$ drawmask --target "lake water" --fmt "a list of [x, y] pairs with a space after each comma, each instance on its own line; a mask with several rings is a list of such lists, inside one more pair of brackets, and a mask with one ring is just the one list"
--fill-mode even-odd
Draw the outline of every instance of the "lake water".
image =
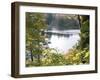
[[56, 50], [65, 54], [67, 51], [68, 53], [68, 50], [72, 48], [77, 42], [78, 44], [79, 39], [80, 41], [80, 35], [79, 37], [80, 30], [66, 30], [62, 31], [54, 30], [56, 31], [52, 30], [54, 31], [46, 31], [49, 32], [48, 36], [49, 34], [49, 39], [50, 43], [48, 44], [49, 48], [55, 48]]

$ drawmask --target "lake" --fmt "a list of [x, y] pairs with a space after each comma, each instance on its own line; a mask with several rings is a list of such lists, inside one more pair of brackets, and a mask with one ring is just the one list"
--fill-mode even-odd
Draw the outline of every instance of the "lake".
[[60, 52], [64, 54], [68, 52], [68, 50], [72, 48], [77, 42], [78, 44], [79, 39], [80, 41], [80, 35], [79, 37], [80, 30], [61, 30], [63, 31], [57, 30], [48, 30], [50, 31], [45, 31], [45, 32], [49, 37], [48, 38], [50, 43], [48, 44], [49, 48], [53, 48]]

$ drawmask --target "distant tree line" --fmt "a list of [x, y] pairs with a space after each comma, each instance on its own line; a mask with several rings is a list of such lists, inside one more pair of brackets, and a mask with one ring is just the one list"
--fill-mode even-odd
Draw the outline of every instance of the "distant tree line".
[[[55, 16], [56, 14], [50, 14], [51, 13], [47, 14], [47, 18], [46, 18], [46, 21], [49, 26], [48, 26], [48, 29], [52, 30], [53, 27], [56, 27], [56, 29], [59, 29], [59, 30], [79, 29], [79, 22], [78, 22], [78, 19], [75, 19], [74, 16], [72, 17], [72, 16], [70, 16], [70, 19], [68, 15], [62, 16], [62, 17], [59, 17], [59, 13], [58, 16]], [[57, 19], [56, 19], [57, 18]], [[53, 24], [52, 23], [53, 23]], [[51, 26], [50, 25], [51, 25]], [[54, 25], [54, 26], [53, 25]], [[55, 26], [56, 25], [56, 26]], [[53, 27], [52, 27], [53, 26]]]

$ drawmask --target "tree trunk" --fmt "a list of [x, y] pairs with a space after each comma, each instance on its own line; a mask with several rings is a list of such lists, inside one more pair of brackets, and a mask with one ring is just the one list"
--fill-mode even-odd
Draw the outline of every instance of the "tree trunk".
[[79, 25], [81, 29], [81, 22], [80, 15], [78, 15]]
[[38, 66], [42, 65], [41, 64], [40, 58], [40, 54], [37, 55], [38, 62]]
[[33, 58], [32, 49], [31, 52], [31, 60], [33, 63]]

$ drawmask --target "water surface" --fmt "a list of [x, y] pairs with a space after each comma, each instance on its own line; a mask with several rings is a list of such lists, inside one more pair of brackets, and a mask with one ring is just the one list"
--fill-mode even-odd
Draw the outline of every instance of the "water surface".
[[49, 36], [49, 38], [50, 44], [48, 44], [49, 48], [53, 48], [60, 52], [64, 54], [68, 52], [69, 49], [73, 48], [73, 47], [77, 42], [78, 44], [79, 39], [80, 41], [80, 35], [79, 37], [80, 30], [66, 30], [62, 31], [54, 30], [56, 31], [52, 30], [54, 31], [45, 31], [50, 33], [48, 34]]

